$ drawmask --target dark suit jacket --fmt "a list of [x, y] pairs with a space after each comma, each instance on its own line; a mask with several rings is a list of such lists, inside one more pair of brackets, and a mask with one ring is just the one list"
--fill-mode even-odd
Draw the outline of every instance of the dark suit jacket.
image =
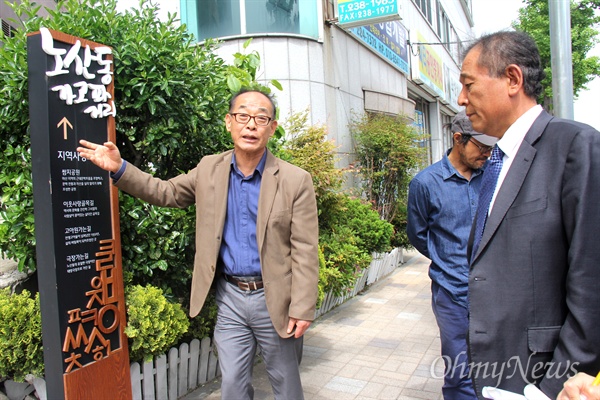
[[[314, 320], [318, 288], [318, 222], [316, 200], [311, 175], [300, 168], [278, 159], [268, 152], [261, 183], [257, 221], [257, 238], [267, 307], [274, 326], [281, 337], [291, 337], [286, 331], [290, 317], [305, 320]], [[182, 208], [196, 203], [196, 251], [191, 291], [190, 316], [195, 317], [202, 307], [217, 272], [217, 263], [227, 208], [227, 198], [232, 150], [221, 154], [203, 157], [196, 168], [187, 173], [165, 181], [154, 177], [129, 164], [116, 185], [123, 190], [154, 205]]]
[[470, 324], [469, 331], [469, 349], [472, 375], [479, 398], [483, 386], [494, 386], [521, 393], [526, 384], [535, 382], [549, 397], [555, 398], [568, 376], [580, 370], [595, 375], [600, 371], [600, 133], [587, 125], [555, 118], [543, 111], [526, 135], [499, 191], [487, 223], [479, 249], [471, 264], [469, 279]]

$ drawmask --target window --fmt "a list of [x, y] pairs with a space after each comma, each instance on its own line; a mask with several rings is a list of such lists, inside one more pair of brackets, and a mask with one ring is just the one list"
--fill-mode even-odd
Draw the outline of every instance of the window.
[[419, 8], [421, 12], [429, 22], [430, 24], [434, 24], [433, 23], [432, 15], [431, 0], [413, 0], [413, 1], [418, 8]]
[[241, 33], [240, 28], [240, 9], [239, 0], [198, 0], [197, 14], [193, 17], [197, 18], [198, 36], [200, 40], [211, 38], [235, 35]]
[[421, 138], [416, 143], [417, 146], [427, 148], [427, 153], [423, 160], [423, 165], [430, 165], [432, 161], [431, 137], [429, 135], [429, 105], [423, 98], [415, 97], [409, 94], [409, 98], [415, 101], [414, 121], [413, 126]]
[[318, 8], [320, 1], [294, 0], [181, 0], [182, 20], [191, 32], [200, 40], [238, 35], [270, 33], [296, 34], [318, 38], [319, 33]]
[[447, 15], [444, 10], [438, 2], [437, 33], [442, 43], [449, 53], [457, 63], [459, 63], [460, 55], [460, 47], [459, 38], [456, 31], [450, 21]]
[[456, 62], [460, 65], [460, 60], [463, 49], [463, 45], [456, 31], [451, 24], [449, 35], [449, 41], [451, 44], [449, 50], [451, 55]]
[[444, 151], [449, 148], [453, 147], [453, 132], [451, 131], [451, 127], [452, 117], [442, 113], [441, 115], [442, 129], [442, 139], [443, 147]]
[[443, 8], [439, 7], [439, 13], [437, 21], [437, 32], [444, 46], [449, 50], [449, 35], [450, 23], [446, 14]]
[[298, 0], [246, 0], [246, 19], [247, 33], [275, 32], [299, 34], [299, 17]]

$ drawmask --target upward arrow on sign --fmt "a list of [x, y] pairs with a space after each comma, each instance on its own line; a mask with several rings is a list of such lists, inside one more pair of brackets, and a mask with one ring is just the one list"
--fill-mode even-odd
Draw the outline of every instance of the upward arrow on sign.
[[70, 123], [66, 117], [63, 117], [57, 125], [57, 127], [59, 127], [63, 124], [63, 128], [64, 140], [67, 140], [67, 127], [73, 128], [72, 124]]

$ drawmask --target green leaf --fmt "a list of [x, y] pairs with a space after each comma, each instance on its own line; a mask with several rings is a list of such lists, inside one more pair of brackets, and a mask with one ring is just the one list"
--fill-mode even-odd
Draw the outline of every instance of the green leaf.
[[283, 88], [280, 82], [274, 79], [270, 81], [271, 84], [278, 89], [278, 90], [283, 91]]
[[230, 90], [235, 93], [241, 89], [242, 85], [241, 81], [233, 75], [229, 75], [227, 78], [227, 84]]

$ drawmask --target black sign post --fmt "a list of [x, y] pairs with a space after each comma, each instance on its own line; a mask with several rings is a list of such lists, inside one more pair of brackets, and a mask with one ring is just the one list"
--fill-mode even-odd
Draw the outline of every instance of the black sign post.
[[111, 184], [109, 174], [80, 156], [76, 150], [80, 139], [101, 143], [115, 139], [115, 114], [112, 51], [110, 47], [43, 28], [28, 37], [29, 92], [37, 266], [39, 283], [47, 394], [49, 399], [127, 399], [132, 397], [127, 342], [124, 332], [125, 322], [125, 307], [123, 289], [117, 191]]

